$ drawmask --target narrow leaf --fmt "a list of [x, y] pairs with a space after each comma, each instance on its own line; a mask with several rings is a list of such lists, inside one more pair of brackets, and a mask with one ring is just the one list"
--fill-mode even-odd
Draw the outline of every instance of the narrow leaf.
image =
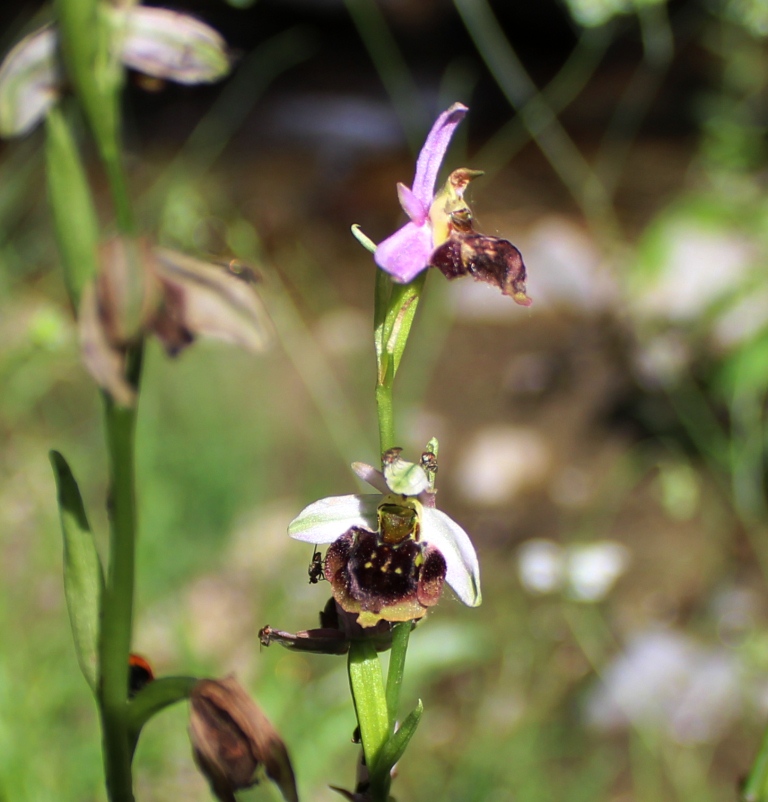
[[81, 670], [95, 694], [98, 683], [98, 663], [97, 659], [100, 606], [104, 585], [102, 568], [89, 525], [79, 489], [71, 471], [63, 456], [59, 452], [51, 451], [50, 456], [57, 484], [58, 500], [64, 546], [64, 580], [65, 592], [75, 647]]
[[385, 336], [386, 322], [393, 285], [391, 278], [384, 270], [377, 268], [375, 284], [374, 321], [374, 340], [377, 363], [378, 384], [382, 384], [386, 375], [388, 366], [388, 357], [385, 351]]
[[98, 228], [97, 218], [87, 180], [73, 135], [59, 108], [52, 108], [47, 115], [46, 153], [48, 194], [53, 216], [54, 228], [61, 257], [67, 289], [74, 308], [78, 309], [83, 288], [96, 275]]
[[386, 742], [380, 752], [376, 766], [375, 771], [378, 776], [387, 775], [402, 756], [417, 728], [423, 712], [423, 705], [420, 699], [417, 706], [406, 718], [401, 726]]
[[387, 334], [384, 347], [393, 360], [393, 376], [396, 374], [404, 351], [426, 277], [426, 271], [422, 271], [411, 283], [404, 285], [395, 285], [386, 324]]

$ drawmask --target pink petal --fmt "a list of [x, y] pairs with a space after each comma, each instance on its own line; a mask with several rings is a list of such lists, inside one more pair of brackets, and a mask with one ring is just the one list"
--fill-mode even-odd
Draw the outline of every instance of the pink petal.
[[390, 494], [390, 491], [382, 472], [367, 464], [360, 462], [353, 462], [351, 467], [358, 477], [372, 486], [384, 495]]
[[427, 218], [429, 211], [429, 205], [424, 205], [413, 193], [408, 187], [401, 183], [397, 183], [397, 190], [398, 196], [401, 206], [412, 222], [419, 226], [423, 225]]
[[427, 267], [433, 250], [431, 229], [428, 225], [418, 226], [413, 223], [409, 222], [384, 241], [379, 244], [375, 254], [375, 260], [378, 265], [392, 276], [394, 280], [400, 283], [408, 283], [419, 273]]
[[415, 176], [412, 187], [412, 192], [420, 202], [428, 208], [433, 199], [437, 175], [456, 127], [461, 121], [469, 109], [461, 103], [455, 103], [439, 116], [432, 128], [418, 157]]

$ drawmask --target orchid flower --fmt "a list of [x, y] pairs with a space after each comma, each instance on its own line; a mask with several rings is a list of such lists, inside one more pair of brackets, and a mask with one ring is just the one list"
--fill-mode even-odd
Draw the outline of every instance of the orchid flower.
[[357, 622], [366, 628], [382, 620], [399, 621], [419, 618], [438, 600], [444, 579], [462, 602], [469, 606], [478, 606], [481, 602], [478, 560], [469, 536], [456, 522], [435, 507], [435, 496], [428, 468], [401, 459], [397, 448], [385, 453], [383, 472], [363, 463], [353, 463], [352, 468], [357, 475], [377, 490], [377, 494], [359, 494], [324, 498], [306, 507], [289, 525], [289, 535], [295, 539], [317, 545], [330, 544], [325, 561], [325, 576], [331, 583], [335, 599], [344, 611], [359, 613]]
[[400, 204], [411, 220], [376, 247], [354, 226], [353, 233], [363, 245], [373, 252], [376, 263], [398, 283], [408, 283], [427, 267], [436, 267], [450, 280], [469, 275], [476, 280], [495, 286], [521, 306], [528, 306], [532, 303], [526, 292], [526, 270], [520, 251], [508, 240], [479, 233], [475, 230], [472, 212], [464, 198], [465, 191], [471, 180], [481, 175], [481, 171], [460, 168], [452, 172], [442, 189], [435, 193], [437, 175], [454, 131], [468, 110], [463, 104], [455, 103], [438, 117], [419, 155], [412, 189], [400, 183], [397, 187]]
[[455, 103], [439, 116], [428, 135], [418, 158], [412, 189], [398, 182], [397, 191], [401, 206], [411, 220], [379, 245], [375, 253], [375, 262], [398, 282], [407, 283], [428, 266], [432, 252], [442, 241], [434, 241], [430, 210], [434, 199], [437, 176], [454, 131], [469, 109], [461, 103]]

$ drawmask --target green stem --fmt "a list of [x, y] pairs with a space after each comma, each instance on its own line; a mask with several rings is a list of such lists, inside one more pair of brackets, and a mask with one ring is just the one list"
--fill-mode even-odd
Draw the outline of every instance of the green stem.
[[380, 449], [382, 453], [395, 446], [394, 425], [393, 396], [393, 382], [390, 378], [390, 380], [376, 386], [376, 398], [380, 445]]
[[[135, 571], [135, 549], [137, 526], [135, 494], [135, 429], [137, 409], [118, 407], [110, 397], [105, 396], [105, 423], [110, 475], [109, 501], [110, 535], [109, 565], [102, 606], [99, 651], [100, 683], [99, 691], [107, 788], [111, 802], [132, 802], [131, 745], [128, 730], [128, 702], [129, 656], [132, 636]], [[128, 378], [137, 387], [141, 370], [142, 351], [140, 346], [132, 350], [128, 359]]]
[[117, 228], [123, 235], [136, 236], [137, 229], [129, 193], [127, 180], [122, 162], [120, 145], [116, 136], [112, 141], [100, 143], [100, 152], [105, 169], [115, 210]]
[[392, 736], [395, 728], [406, 655], [412, 623], [408, 621], [395, 624], [393, 630], [393, 634], [386, 688], [386, 701], [389, 718], [388, 732]]
[[[356, 640], [351, 643], [348, 662], [350, 685], [360, 732], [365, 762], [371, 776], [375, 775], [378, 756], [388, 737], [389, 731], [389, 719], [386, 696], [379, 658], [372, 642], [368, 640]], [[381, 802], [387, 801], [385, 795]], [[373, 802], [380, 802], [377, 797]]]

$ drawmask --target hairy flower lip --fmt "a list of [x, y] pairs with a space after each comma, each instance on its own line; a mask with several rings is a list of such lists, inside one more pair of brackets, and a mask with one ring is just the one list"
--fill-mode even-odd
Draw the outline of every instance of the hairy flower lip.
[[375, 531], [354, 527], [343, 534], [330, 545], [325, 558], [325, 576], [331, 585], [335, 601], [343, 611], [357, 615], [357, 623], [364, 628], [375, 627], [380, 621], [397, 622], [412, 621], [423, 617], [429, 608], [438, 602], [442, 592], [446, 571], [445, 559], [434, 545], [407, 538], [393, 545], [383, 542], [380, 534]]
[[[378, 510], [380, 505], [391, 493], [382, 472], [364, 463], [355, 462], [352, 467], [357, 475], [377, 490], [380, 494], [357, 494], [324, 498], [309, 505], [289, 524], [288, 533], [293, 539], [317, 545], [331, 544], [353, 527], [375, 532], [378, 527]], [[468, 535], [460, 525], [434, 506], [434, 494], [428, 490], [417, 496], [411, 497], [399, 495], [401, 499], [416, 498], [421, 502], [419, 542], [434, 546], [440, 551], [446, 562], [445, 580], [464, 604], [474, 607], [481, 603], [479, 566], [475, 550]]]

